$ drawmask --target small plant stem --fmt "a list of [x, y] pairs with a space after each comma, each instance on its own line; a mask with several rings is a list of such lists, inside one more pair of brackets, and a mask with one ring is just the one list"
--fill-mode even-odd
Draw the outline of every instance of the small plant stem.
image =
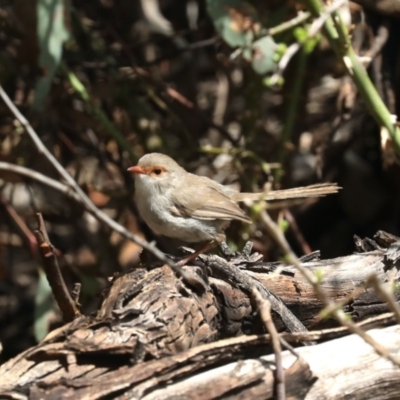
[[[375, 87], [371, 81], [364, 67], [361, 63], [352, 46], [347, 29], [340, 16], [339, 12], [335, 11], [332, 16], [324, 23], [324, 32], [337, 56], [342, 60], [349, 74], [352, 78], [373, 117], [380, 125], [388, 130], [398, 152], [400, 152], [400, 129], [394, 125], [393, 117], [379, 95]], [[312, 14], [317, 17], [323, 12], [324, 8], [323, 3], [319, 0], [305, 0], [305, 3]]]

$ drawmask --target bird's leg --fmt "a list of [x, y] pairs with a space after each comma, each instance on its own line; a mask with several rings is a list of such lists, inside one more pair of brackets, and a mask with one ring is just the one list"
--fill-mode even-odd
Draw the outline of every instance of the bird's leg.
[[208, 242], [203, 246], [199, 249], [193, 253], [185, 257], [177, 262], [177, 266], [181, 267], [185, 265], [189, 262], [193, 260], [198, 256], [203, 253], [213, 248], [219, 244], [217, 241], [213, 240], [209, 242]]

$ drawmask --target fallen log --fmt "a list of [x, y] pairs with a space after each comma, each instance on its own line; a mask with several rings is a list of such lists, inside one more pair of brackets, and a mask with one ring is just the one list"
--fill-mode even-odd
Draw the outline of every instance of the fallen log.
[[[79, 316], [72, 322], [50, 333], [42, 342], [0, 366], [0, 397], [33, 399], [42, 398], [96, 399], [101, 398], [170, 398], [175, 397], [209, 399], [220, 397], [249, 398], [256, 396], [272, 398], [274, 391], [274, 364], [268, 335], [262, 334], [264, 328], [250, 295], [251, 288], [257, 287], [271, 301], [274, 322], [278, 329], [296, 332], [283, 334], [286, 340], [297, 343], [328, 339], [325, 334], [306, 333], [306, 328], [320, 329], [335, 325], [334, 321], [317, 318], [322, 305], [307, 281], [292, 267], [276, 263], [263, 263], [257, 254], [243, 254], [228, 260], [214, 255], [199, 257], [200, 267], [185, 267], [185, 272], [205, 281], [204, 291], [176, 277], [168, 266], [141, 268], [113, 278], [108, 292], [96, 316]], [[322, 344], [296, 349], [301, 356], [296, 362], [284, 353], [287, 396], [295, 398], [340, 398], [358, 389], [364, 395], [358, 398], [376, 398], [376, 392], [359, 389], [361, 361], [369, 360], [363, 370], [366, 377], [371, 369], [369, 384], [377, 390], [386, 385], [391, 393], [398, 395], [394, 379], [397, 375], [397, 368], [377, 355], [373, 349], [359, 338], [349, 336]], [[376, 241], [357, 240], [357, 248], [366, 252], [330, 260], [305, 260], [302, 265], [320, 276], [320, 284], [332, 300], [339, 301], [364, 284], [372, 273], [382, 282], [399, 281], [398, 260], [400, 244], [394, 239], [383, 239], [378, 236]], [[388, 310], [386, 304], [372, 288], [366, 287], [343, 308], [356, 322], [379, 316]], [[398, 356], [397, 327], [374, 333], [394, 356]], [[341, 392], [325, 391], [319, 387], [324, 379], [334, 384], [340, 381]], [[394, 323], [392, 316], [379, 320], [381, 325]], [[341, 366], [348, 359], [352, 361], [339, 378]], [[336, 336], [348, 334], [344, 328], [336, 328]], [[395, 295], [398, 301], [400, 292], [396, 290]], [[375, 364], [384, 366], [381, 372]]]

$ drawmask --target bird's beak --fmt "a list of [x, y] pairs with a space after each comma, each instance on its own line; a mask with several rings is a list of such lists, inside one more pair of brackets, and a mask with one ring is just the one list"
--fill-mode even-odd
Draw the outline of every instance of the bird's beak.
[[139, 166], [133, 166], [129, 168], [126, 170], [132, 173], [139, 174], [146, 174], [146, 172]]

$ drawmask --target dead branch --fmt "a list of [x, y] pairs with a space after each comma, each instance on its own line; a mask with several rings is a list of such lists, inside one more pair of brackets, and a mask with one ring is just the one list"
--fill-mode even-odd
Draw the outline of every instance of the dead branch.
[[[61, 398], [67, 395], [71, 398], [93, 398], [126, 396], [130, 398], [165, 398], [195, 389], [197, 398], [206, 399], [243, 395], [273, 398], [274, 357], [269, 335], [262, 335], [263, 327], [255, 313], [248, 291], [235, 282], [216, 276], [226, 269], [237, 269], [263, 284], [287, 305], [293, 314], [307, 327], [332, 325], [333, 320], [319, 320], [318, 313], [323, 305], [312, 290], [312, 286], [292, 267], [263, 263], [259, 260], [240, 256], [224, 262], [216, 269], [217, 256], [202, 256], [201, 260], [211, 272], [206, 292], [198, 293], [187, 286], [166, 266], [137, 269], [130, 273], [115, 277], [98, 313], [93, 317], [80, 317], [48, 335], [45, 340], [0, 367], [0, 393], [28, 398]], [[339, 340], [295, 350], [304, 360], [295, 361], [286, 352], [282, 353], [286, 396], [313, 398], [320, 396], [332, 397], [332, 386], [324, 387], [323, 380], [335, 376], [342, 393], [352, 393], [361, 388], [351, 376], [366, 359], [375, 379], [368, 381], [371, 392], [376, 394], [385, 378], [394, 379], [400, 373], [392, 364], [382, 359], [358, 337], [350, 336]], [[375, 243], [375, 250], [331, 260], [303, 262], [302, 266], [312, 273], [319, 270], [322, 277], [320, 284], [332, 301], [343, 299], [356, 288], [364, 284], [373, 272], [381, 282], [391, 279], [398, 282], [397, 258], [399, 243], [386, 240], [386, 249]], [[387, 308], [386, 303], [369, 287], [343, 309], [355, 320], [364, 320], [369, 316], [380, 316]], [[298, 344], [302, 341], [322, 340], [345, 335], [349, 331], [342, 327], [323, 332], [280, 333], [281, 340]], [[398, 357], [398, 327], [368, 333], [381, 344], [392, 358]], [[366, 329], [394, 322], [393, 314], [382, 316], [359, 328]], [[282, 331], [283, 325], [280, 316], [273, 312], [274, 324]], [[384, 362], [387, 367], [379, 372], [374, 366]], [[184, 267], [193, 274], [199, 272], [195, 267]], [[339, 368], [346, 370], [346, 376], [342, 378]], [[281, 273], [271, 273], [277, 266]], [[393, 293], [399, 301], [400, 291]], [[341, 358], [341, 354], [348, 354], [352, 356]], [[340, 358], [340, 363], [334, 362], [336, 356]], [[244, 333], [251, 336], [237, 336]]]
[[43, 264], [46, 275], [54, 296], [61, 311], [65, 322], [69, 322], [81, 315], [77, 303], [72, 299], [61, 273], [56, 255], [55, 254], [54, 249], [49, 239], [42, 215], [39, 212], [36, 216], [38, 226], [34, 233], [38, 244], [40, 253], [42, 257]]
[[134, 234], [128, 231], [121, 225], [115, 221], [106, 214], [96, 207], [90, 199], [80, 187], [73, 178], [58, 161], [52, 153], [45, 146], [29, 122], [13, 103], [0, 84], [0, 96], [32, 140], [37, 148], [38, 152], [42, 154], [51, 164], [60, 175], [74, 191], [84, 206], [93, 216], [106, 225], [123, 236], [141, 246], [155, 256], [156, 258], [170, 266], [177, 274], [195, 285], [200, 286], [203, 281], [193, 282], [190, 277], [186, 276], [182, 270], [169, 258], [156, 247]]

